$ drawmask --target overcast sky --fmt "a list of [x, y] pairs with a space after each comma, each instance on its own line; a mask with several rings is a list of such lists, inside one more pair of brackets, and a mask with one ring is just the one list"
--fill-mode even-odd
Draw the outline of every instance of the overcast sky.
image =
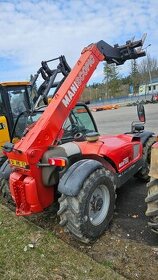
[[[0, 81], [13, 80], [24, 80], [29, 79], [30, 75], [35, 73], [40, 66], [40, 62], [64, 54], [71, 67], [75, 64], [83, 48], [93, 42], [96, 42], [102, 39], [112, 45], [116, 43], [124, 44], [126, 40], [131, 39], [134, 35], [136, 39], [140, 39], [143, 33], [147, 33], [147, 37], [145, 45], [151, 44], [148, 50], [152, 56], [158, 59], [158, 0], [71, 0], [8, 0], [4, 1], [0, 0]], [[102, 64], [96, 71], [91, 82], [103, 81]], [[125, 76], [128, 72], [128, 63], [120, 67]]]

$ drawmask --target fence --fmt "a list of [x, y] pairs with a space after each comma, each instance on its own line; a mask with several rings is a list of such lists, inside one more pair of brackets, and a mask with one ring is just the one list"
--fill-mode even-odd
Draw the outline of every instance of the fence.
[[137, 102], [146, 101], [151, 101], [152, 97], [152, 94], [149, 94], [145, 95], [129, 96], [124, 96], [116, 98], [104, 99], [92, 100], [90, 104], [91, 105], [98, 105], [115, 104], [126, 104], [135, 102], [139, 101]]

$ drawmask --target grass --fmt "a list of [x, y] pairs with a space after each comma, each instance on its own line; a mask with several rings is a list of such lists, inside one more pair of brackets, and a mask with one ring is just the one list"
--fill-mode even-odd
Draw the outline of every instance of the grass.
[[21, 217], [17, 217], [8, 209], [4, 206], [0, 204], [0, 280], [7, 280], [51, 280], [77, 279], [86, 280], [96, 279], [100, 280], [103, 279], [107, 280], [120, 279], [124, 278], [117, 274], [108, 267], [109, 265], [107, 260], [107, 266], [103, 265], [97, 263], [87, 256], [71, 247], [53, 235], [53, 233], [39, 228]]
[[103, 265], [112, 269], [113, 269], [113, 265], [111, 261], [107, 260], [106, 260], [102, 262], [102, 266]]

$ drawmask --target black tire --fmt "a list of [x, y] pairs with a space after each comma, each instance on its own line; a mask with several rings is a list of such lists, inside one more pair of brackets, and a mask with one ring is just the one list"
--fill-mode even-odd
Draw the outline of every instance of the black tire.
[[150, 221], [148, 223], [149, 227], [151, 227], [152, 231], [153, 231], [158, 234], [158, 179], [151, 178], [150, 182], [147, 185], [148, 191], [147, 196], [145, 200], [145, 201], [147, 204], [146, 217], [147, 215], [150, 219]]
[[101, 168], [96, 170], [84, 181], [81, 189], [78, 195], [74, 197], [62, 195], [59, 199], [60, 208], [58, 214], [60, 217], [60, 225], [65, 227], [78, 239], [82, 242], [87, 243], [94, 240], [100, 236], [105, 230], [108, 226], [113, 216], [115, 204], [115, 183], [114, 176], [109, 170], [105, 170], [105, 168]]
[[11, 194], [9, 188], [9, 184], [8, 180], [4, 179], [0, 179], [0, 192], [2, 195], [6, 200], [6, 201], [10, 203], [10, 202], [14, 204], [13, 200], [11, 196]]
[[145, 182], [148, 182], [150, 179], [149, 173], [150, 169], [151, 151], [151, 149], [152, 145], [156, 142], [156, 138], [157, 137], [153, 136], [148, 139], [148, 140], [145, 144], [143, 150], [143, 166], [138, 172], [135, 176], [141, 180]]

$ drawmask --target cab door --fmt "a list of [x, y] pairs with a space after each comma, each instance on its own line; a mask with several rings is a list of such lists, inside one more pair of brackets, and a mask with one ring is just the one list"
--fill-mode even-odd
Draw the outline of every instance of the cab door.
[[4, 105], [2, 99], [1, 92], [0, 94], [0, 156], [1, 158], [2, 150], [1, 152], [2, 148], [2, 146], [6, 143], [4, 142], [9, 142], [10, 140], [9, 130], [8, 127], [7, 120], [4, 114], [5, 113], [4, 110]]
[[3, 146], [5, 142], [9, 142], [10, 140], [9, 132], [6, 118], [5, 116], [0, 116], [0, 150], [2, 145]]

